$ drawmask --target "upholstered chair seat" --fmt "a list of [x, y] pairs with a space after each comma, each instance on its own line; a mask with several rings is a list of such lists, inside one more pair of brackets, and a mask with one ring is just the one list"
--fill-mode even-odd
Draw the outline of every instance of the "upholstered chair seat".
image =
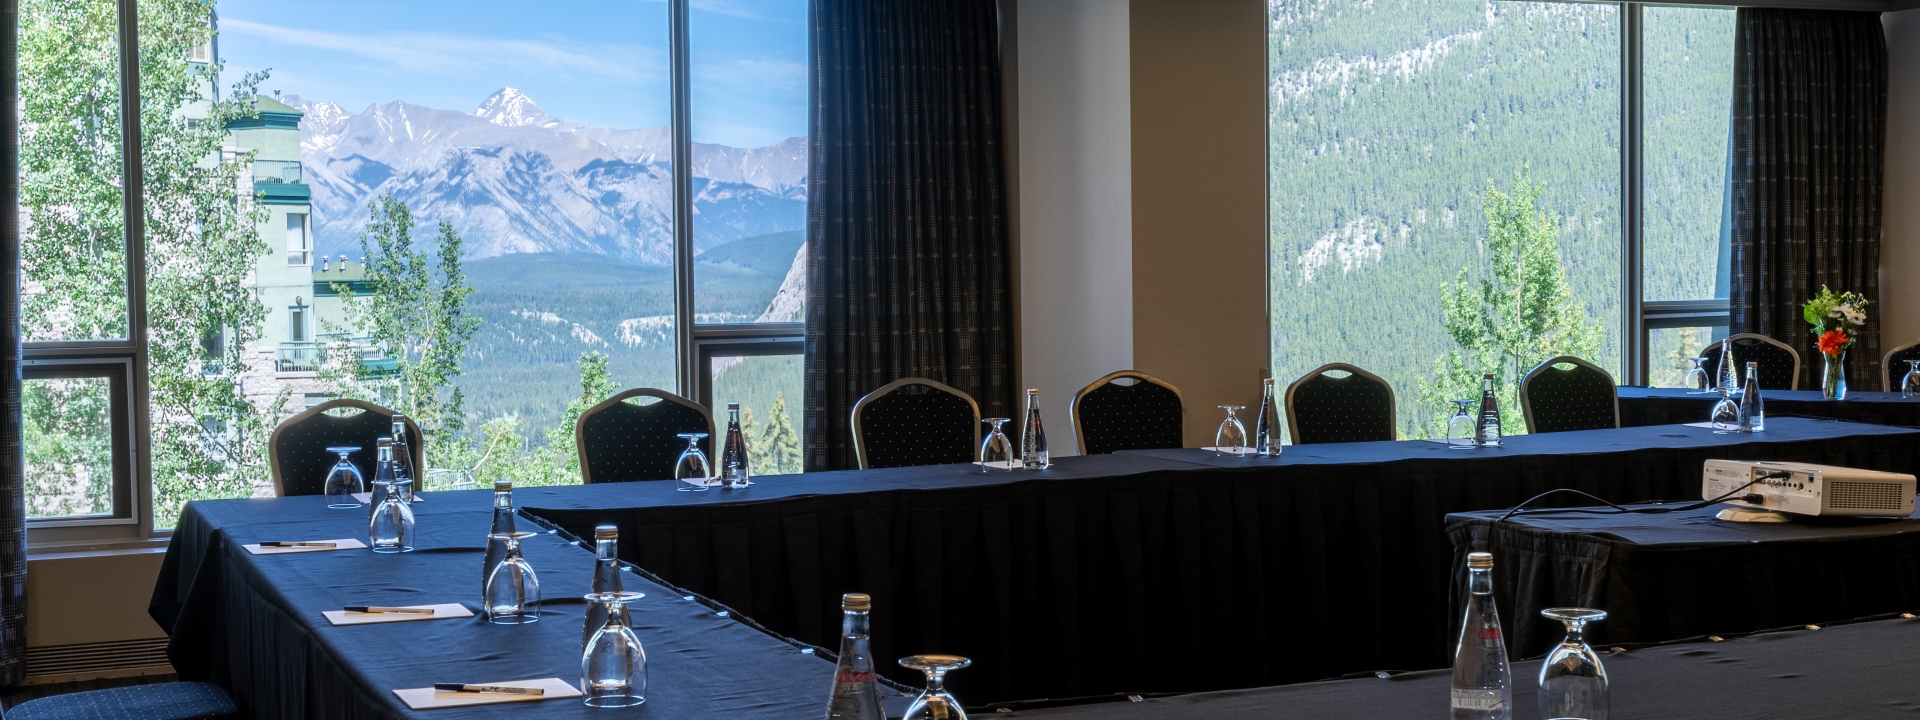
[[1100, 378], [1079, 391], [1073, 400], [1071, 409], [1080, 454], [1108, 454], [1123, 450], [1183, 447], [1183, 403], [1180, 393], [1175, 387], [1149, 375], [1133, 371], [1119, 371]]
[[1736, 366], [1735, 375], [1745, 384], [1744, 370], [1746, 362], [1756, 362], [1759, 373], [1759, 385], [1764, 390], [1798, 390], [1801, 360], [1798, 353], [1790, 346], [1763, 335], [1748, 333], [1731, 335], [1723, 341], [1710, 344], [1698, 356], [1708, 358], [1703, 365], [1710, 378], [1718, 378], [1722, 343], [1732, 343], [1732, 353]]
[[38, 698], [20, 704], [4, 712], [4, 720], [200, 720], [238, 717], [238, 710], [231, 698], [218, 686], [199, 682], [169, 682], [81, 692]]
[[[348, 457], [368, 483], [373, 480], [377, 463], [376, 440], [392, 435], [392, 410], [367, 402], [351, 399], [336, 399], [324, 402], [282, 421], [270, 436], [270, 461], [276, 493], [280, 497], [324, 494], [326, 477], [338, 460], [338, 454], [326, 451], [329, 446], [348, 446], [361, 448]], [[424, 443], [418, 426], [409, 417], [407, 424], [409, 449], [416, 469], [425, 468]]]
[[977, 402], [966, 393], [939, 382], [923, 378], [906, 378], [890, 383], [860, 399], [852, 410], [855, 447], [862, 469], [971, 462], [976, 459], [980, 438], [981, 424]]
[[713, 421], [707, 408], [680, 396], [657, 389], [637, 388], [623, 391], [583, 412], [576, 425], [576, 441], [583, 483], [595, 483], [674, 479], [678, 458], [687, 446], [687, 441], [676, 436], [683, 433], [707, 433], [708, 437], [699, 441], [699, 446], [708, 459], [710, 468], [717, 460], [713, 451], [715, 441]]
[[1571, 356], [1559, 356], [1543, 362], [1527, 373], [1520, 387], [1520, 401], [1528, 432], [1539, 433], [1619, 427], [1616, 385], [1612, 376], [1603, 369], [1587, 361]]
[[1285, 402], [1288, 424], [1293, 444], [1301, 444], [1393, 440], [1397, 438], [1394, 395], [1390, 384], [1373, 374], [1355, 366], [1332, 362], [1302, 376], [1288, 387]]

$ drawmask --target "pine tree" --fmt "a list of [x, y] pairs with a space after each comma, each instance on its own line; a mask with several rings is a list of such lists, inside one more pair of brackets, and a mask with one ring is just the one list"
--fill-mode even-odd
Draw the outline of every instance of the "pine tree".
[[[1517, 382], [1533, 365], [1553, 356], [1570, 355], [1597, 362], [1602, 339], [1601, 327], [1573, 297], [1561, 259], [1557, 221], [1535, 208], [1544, 187], [1533, 182], [1529, 171], [1524, 169], [1515, 175], [1511, 191], [1502, 192], [1490, 183], [1484, 203], [1488, 232], [1486, 247], [1491, 256], [1492, 279], [1482, 279], [1477, 288], [1470, 284], [1464, 267], [1454, 283], [1442, 284], [1441, 291], [1445, 328], [1457, 345], [1435, 363], [1433, 380], [1420, 383], [1422, 406], [1438, 411], [1427, 425], [1436, 437], [1443, 432], [1452, 407], [1450, 399], [1479, 398], [1483, 374], [1494, 375], [1497, 398], [1508, 417], [1517, 418]], [[1503, 428], [1508, 435], [1525, 432], [1520, 422], [1506, 422]]]
[[787, 415], [784, 392], [779, 392], [776, 396], [769, 412], [768, 425], [761, 435], [764, 449], [759, 457], [764, 458], [758, 466], [758, 472], [765, 474], [782, 474], [799, 473], [802, 469], [800, 442]]

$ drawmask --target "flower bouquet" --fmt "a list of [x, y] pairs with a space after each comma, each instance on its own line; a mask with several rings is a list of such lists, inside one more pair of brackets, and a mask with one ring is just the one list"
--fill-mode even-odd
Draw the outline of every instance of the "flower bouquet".
[[1822, 388], [1824, 396], [1829, 399], [1844, 399], [1846, 391], [1845, 355], [1858, 336], [1859, 330], [1866, 322], [1865, 309], [1869, 303], [1862, 295], [1852, 292], [1837, 293], [1823, 285], [1821, 292], [1803, 306], [1803, 318], [1812, 325], [1818, 347], [1825, 360], [1825, 372]]

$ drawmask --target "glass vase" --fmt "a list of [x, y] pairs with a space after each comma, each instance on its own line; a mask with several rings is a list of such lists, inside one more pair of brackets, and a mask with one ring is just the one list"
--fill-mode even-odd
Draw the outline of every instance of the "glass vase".
[[1843, 351], [1839, 353], [1823, 355], [1825, 364], [1822, 390], [1824, 398], [1830, 400], [1845, 400], [1847, 389], [1845, 373], [1845, 361], [1846, 353]]

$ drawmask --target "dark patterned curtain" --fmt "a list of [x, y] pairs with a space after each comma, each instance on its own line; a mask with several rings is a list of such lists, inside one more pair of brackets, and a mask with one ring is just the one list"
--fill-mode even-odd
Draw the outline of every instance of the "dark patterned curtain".
[[941, 381], [975, 396], [985, 416], [1007, 417], [1011, 406], [1009, 379], [1009, 260], [1005, 227], [997, 8], [994, 0], [812, 0], [812, 16], [806, 356], [806, 470], [856, 468], [849, 425], [852, 406], [862, 396], [897, 378], [919, 376]]
[[1762, 333], [1793, 346], [1803, 358], [1800, 388], [1819, 388], [1823, 364], [1800, 307], [1823, 286], [1862, 293], [1872, 304], [1864, 330], [1848, 354], [1849, 383], [1858, 389], [1877, 388], [1880, 362], [1878, 283], [1888, 54], [1879, 13], [1740, 8], [1737, 21], [1732, 148], [1731, 331]]
[[0, 0], [0, 54], [7, 66], [0, 74], [0, 246], [0, 325], [4, 325], [4, 339], [0, 341], [0, 374], [4, 372], [4, 411], [0, 413], [0, 453], [4, 474], [0, 479], [0, 687], [18, 684], [24, 677], [26, 606], [26, 517], [24, 503], [20, 296], [20, 247], [18, 201], [18, 85], [16, 76], [18, 0]]

